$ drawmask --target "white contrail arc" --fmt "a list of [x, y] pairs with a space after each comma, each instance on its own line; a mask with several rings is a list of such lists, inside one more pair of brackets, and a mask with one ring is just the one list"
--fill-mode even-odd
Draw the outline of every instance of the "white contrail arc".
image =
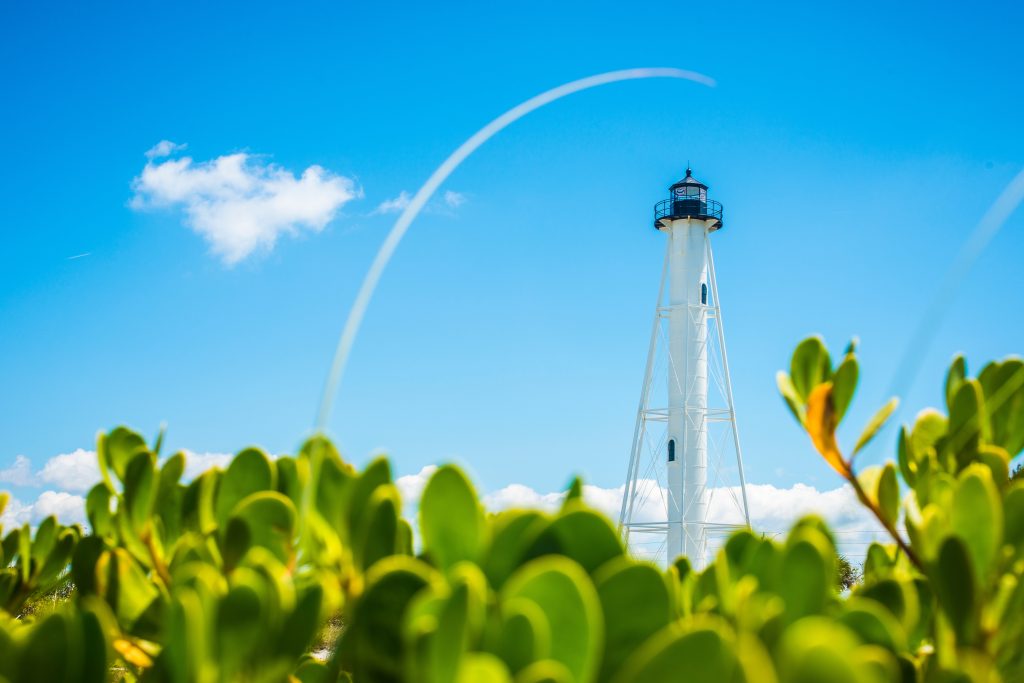
[[599, 86], [620, 81], [653, 78], [673, 78], [687, 80], [711, 87], [715, 85], [714, 79], [700, 73], [673, 68], [639, 68], [607, 72], [573, 81], [544, 92], [512, 108], [493, 120], [464, 142], [437, 168], [415, 195], [396, 221], [376, 255], [363, 281], [349, 314], [339, 340], [321, 399], [316, 424], [317, 431], [324, 431], [351, 350], [366, 310], [382, 274], [399, 243], [415, 218], [438, 188], [465, 159], [484, 143], [507, 126], [540, 107], [571, 94]]

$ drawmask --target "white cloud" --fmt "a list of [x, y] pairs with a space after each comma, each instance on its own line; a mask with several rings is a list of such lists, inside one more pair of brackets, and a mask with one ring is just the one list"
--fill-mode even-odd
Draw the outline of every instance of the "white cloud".
[[468, 200], [464, 194], [454, 191], [446, 190], [443, 198], [446, 205], [452, 209], [456, 209], [463, 205]]
[[0, 517], [0, 525], [6, 530], [28, 523], [34, 526], [50, 515], [55, 515], [62, 524], [86, 524], [86, 519], [84, 498], [66, 492], [49, 490], [41, 493], [34, 503], [25, 505], [15, 498], [10, 500], [5, 511]]
[[150, 158], [139, 177], [133, 181], [134, 195], [129, 205], [136, 210], [179, 207], [184, 211], [186, 224], [208, 241], [213, 252], [229, 266], [241, 261], [258, 249], [270, 251], [281, 235], [294, 235], [303, 230], [319, 232], [332, 220], [340, 207], [361, 194], [351, 179], [334, 174], [316, 165], [308, 167], [297, 178], [291, 171], [246, 153], [224, 155], [209, 161], [195, 162], [189, 157], [155, 160], [181, 147], [164, 140], [147, 153]]
[[373, 211], [372, 214], [384, 214], [399, 213], [405, 209], [409, 204], [411, 200], [411, 196], [403, 189], [398, 196], [381, 202]]
[[83, 497], [62, 491], [44, 491], [31, 507], [31, 517], [33, 522], [38, 522], [51, 515], [56, 516], [62, 523], [67, 524], [77, 523], [86, 524], [85, 501]]
[[434, 465], [427, 465], [420, 470], [417, 474], [398, 477], [395, 481], [395, 483], [402, 497], [403, 507], [406, 511], [413, 510], [418, 506], [424, 488], [429, 479], [438, 468]]
[[[18, 486], [52, 486], [60, 491], [75, 493], [85, 493], [101, 480], [101, 476], [95, 451], [80, 449], [48, 459], [42, 468], [33, 474], [30, 460], [24, 456], [18, 456], [12, 466], [0, 471], [0, 481]], [[208, 452], [201, 453], [185, 450], [186, 464], [182, 479], [186, 483], [213, 466], [226, 468], [233, 456], [229, 454]]]
[[0, 482], [16, 486], [29, 486], [33, 484], [33, 478], [31, 470], [31, 463], [30, 459], [23, 455], [18, 455], [11, 466], [0, 470]]
[[168, 156], [176, 152], [184, 150], [188, 145], [182, 144], [178, 144], [168, 140], [162, 140], [144, 154], [149, 159], [160, 158]]
[[[858, 501], [849, 485], [824, 491], [799, 482], [788, 489], [766, 484], [747, 484], [747, 493], [751, 525], [754, 531], [772, 536], [783, 536], [797, 520], [808, 514], [817, 514], [826, 520], [835, 534], [839, 551], [859, 562], [871, 540], [884, 540], [884, 534], [871, 514]], [[533, 508], [553, 512], [561, 506], [566, 492], [541, 492], [522, 484], [511, 484], [482, 496], [485, 508], [493, 512], [514, 508]], [[722, 487], [711, 490], [709, 517], [742, 526], [743, 519], [738, 507], [739, 489]], [[609, 488], [585, 485], [582, 493], [586, 503], [604, 514], [614, 522], [618, 521], [624, 486]], [[396, 482], [403, 494], [405, 517], [411, 521], [415, 520], [420, 496], [427, 480], [436, 468], [430, 466], [422, 469], [418, 474], [400, 477]], [[664, 502], [666, 492], [651, 481], [646, 483], [653, 494], [638, 502], [633, 518], [642, 522], [664, 522], [666, 518]]]
[[[786, 531], [800, 518], [809, 514], [820, 514], [836, 531], [876, 529], [874, 518], [859, 502], [849, 485], [823, 492], [801, 482], [787, 488], [781, 488], [768, 484], [747, 484], [747, 494], [752, 528], [763, 533], [781, 533]], [[553, 512], [561, 506], [566, 492], [541, 492], [522, 484], [511, 484], [483, 496], [484, 507], [493, 512], [514, 508], [534, 508]], [[605, 488], [586, 484], [583, 490], [584, 501], [613, 520], [618, 520], [624, 487]], [[734, 501], [734, 496], [739, 496], [738, 488], [712, 488], [709, 516], [727, 523], [742, 524], [743, 520]], [[399, 477], [396, 482], [408, 507], [418, 504], [423, 488], [436, 467], [427, 465], [418, 474]], [[663, 522], [666, 518], [663, 494], [653, 495], [640, 502], [634, 512], [637, 521]]]
[[196, 453], [187, 449], [183, 451], [186, 458], [186, 463], [182, 480], [188, 482], [194, 479], [210, 468], [215, 467], [225, 469], [233, 457], [231, 454], [206, 452], [202, 453]]
[[565, 494], [557, 492], [549, 493], [540, 493], [529, 487], [521, 484], [510, 484], [503, 488], [485, 495], [483, 501], [484, 507], [493, 512], [514, 508], [535, 508], [551, 512], [557, 510]]
[[[426, 205], [425, 211], [432, 214], [453, 215], [454, 211], [463, 205], [468, 201], [467, 197], [463, 194], [455, 191], [447, 190], [439, 200], [432, 201]], [[395, 214], [401, 212], [407, 208], [412, 198], [408, 191], [402, 190], [397, 196], [383, 201], [372, 211], [371, 215]]]
[[[810, 485], [799, 483], [786, 489], [767, 484], [748, 484], [747, 491], [752, 529], [769, 535], [784, 534], [798, 518], [811, 513], [821, 515], [836, 533], [839, 549], [856, 561], [862, 558], [870, 541], [884, 539], [877, 523], [858, 501], [850, 486], [821, 491]], [[46, 490], [30, 505], [12, 498], [0, 520], [7, 527], [24, 523], [36, 524], [48, 515], [55, 514], [64, 523], [84, 523], [84, 500], [78, 493], [85, 492], [100, 479], [94, 451], [79, 450], [54, 456], [33, 476], [30, 459], [19, 455], [10, 467], [0, 470], [0, 481], [20, 486], [49, 485], [59, 490]], [[563, 503], [565, 491], [543, 492], [522, 484], [512, 484], [483, 495], [484, 507], [493, 512], [513, 508], [536, 508], [553, 512]], [[414, 525], [424, 487], [437, 468], [430, 464], [414, 474], [398, 477], [395, 482], [402, 496], [404, 516]], [[624, 486], [606, 488], [585, 484], [583, 491], [585, 501], [615, 522], [618, 518]], [[743, 524], [737, 505], [739, 491], [734, 488], [716, 488], [711, 491], [710, 516], [721, 521]], [[225, 453], [186, 451], [186, 466], [183, 480], [187, 482], [211, 467], [226, 467], [233, 456]], [[634, 515], [638, 521], [665, 522], [664, 491], [652, 481], [647, 483], [651, 494], [637, 504]]]
[[75, 492], [86, 492], [101, 479], [96, 453], [79, 448], [70, 453], [57, 455], [49, 459], [37, 474], [37, 480], [46, 484], [50, 484], [60, 489]]
[[[6, 506], [0, 515], [0, 528], [5, 534], [12, 528], [21, 526], [26, 521], [28, 521], [28, 514], [25, 513], [26, 506], [17, 499], [11, 496], [8, 501]], [[29, 506], [29, 513], [31, 508]]]

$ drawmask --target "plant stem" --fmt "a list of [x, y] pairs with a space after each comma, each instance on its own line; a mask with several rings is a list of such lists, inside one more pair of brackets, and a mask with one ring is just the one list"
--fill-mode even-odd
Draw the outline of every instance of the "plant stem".
[[884, 516], [876, 505], [867, 495], [860, 483], [852, 467], [852, 463], [847, 463], [849, 473], [848, 480], [853, 487], [861, 503], [870, 509], [878, 521], [894, 540], [915, 567], [925, 575], [926, 570], [921, 560], [910, 546], [900, 535], [894, 527]]
[[159, 557], [154, 544], [151, 531], [145, 534], [145, 544], [149, 552], [155, 570], [167, 588], [170, 589], [172, 580], [168, 570], [161, 557]]

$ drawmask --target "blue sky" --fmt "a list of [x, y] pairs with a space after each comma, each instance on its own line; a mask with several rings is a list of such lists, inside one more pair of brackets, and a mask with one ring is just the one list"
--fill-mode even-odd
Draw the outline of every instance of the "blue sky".
[[[29, 477], [8, 476], [6, 483], [26, 505], [48, 486], [37, 474], [53, 456], [93, 447], [95, 432], [123, 422], [151, 435], [166, 421], [169, 447], [224, 454], [255, 442], [274, 452], [292, 451], [310, 429], [334, 344], [361, 278], [395, 216], [376, 207], [418, 187], [449, 152], [484, 123], [521, 100], [568, 80], [621, 67], [674, 66], [709, 74], [718, 88], [665, 80], [623, 83], [572, 96], [522, 120], [483, 147], [444, 186], [465, 201], [438, 201], [417, 221], [386, 274], [362, 329], [330, 427], [351, 459], [363, 463], [376, 449], [390, 452], [400, 475], [452, 458], [468, 464], [486, 491], [517, 482], [541, 491], [555, 491], [576, 471], [603, 488], [622, 484], [664, 244], [650, 224], [651, 207], [690, 162], [726, 210], [727, 227], [713, 238], [749, 480], [778, 487], [838, 485], [795, 428], [775, 393], [774, 376], [801, 337], [819, 331], [838, 350], [852, 334], [861, 337], [863, 388], [848, 421], [858, 428], [880, 403], [931, 294], [971, 229], [1022, 164], [1019, 31], [1024, 11], [1014, 3], [704, 4], [684, 11], [679, 3], [194, 3], [7, 4], [0, 12], [0, 147], [3, 151], [0, 214], [0, 471], [27, 457]], [[174, 155], [204, 162], [237, 153], [298, 175], [314, 164], [354, 194], [320, 230], [304, 229], [228, 263], [179, 207], [133, 207], [133, 184], [147, 164], [146, 152], [163, 139], [188, 146]], [[948, 305], [948, 317], [927, 351], [902, 417], [938, 402], [943, 369], [954, 352], [965, 351], [973, 363], [1020, 351], [1024, 322], [1012, 298], [1024, 249], [1024, 215], [1012, 216]], [[868, 457], [878, 460], [891, 452], [892, 432]]]

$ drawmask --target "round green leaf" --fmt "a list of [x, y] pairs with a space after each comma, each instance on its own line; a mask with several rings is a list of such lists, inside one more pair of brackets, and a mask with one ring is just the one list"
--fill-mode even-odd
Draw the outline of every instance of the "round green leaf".
[[511, 678], [508, 671], [502, 662], [492, 655], [485, 653], [473, 653], [464, 658], [461, 662], [456, 680], [459, 683], [511, 683]]
[[907, 647], [905, 634], [901, 626], [892, 613], [873, 600], [852, 598], [847, 604], [846, 608], [839, 616], [839, 621], [859, 636], [862, 641], [885, 647], [894, 652], [903, 652]]
[[296, 511], [290, 499], [275, 491], [262, 491], [250, 495], [237, 504], [231, 516], [242, 521], [247, 525], [251, 544], [268, 549], [281, 561], [286, 564], [290, 561], [293, 549], [296, 520]]
[[150, 451], [142, 436], [124, 427], [118, 427], [105, 435], [100, 433], [97, 446], [97, 454], [102, 473], [106, 476], [106, 468], [112, 469], [118, 478], [123, 480], [127, 466], [135, 456]]
[[606, 517], [589, 509], [576, 508], [560, 514], [544, 531], [526, 555], [531, 558], [549, 552], [551, 538], [555, 539], [560, 553], [580, 564], [588, 573], [592, 573], [608, 561], [623, 555], [625, 551], [619, 535]]
[[959, 468], [963, 468], [973, 460], [977, 453], [982, 437], [982, 432], [986, 422], [983, 417], [984, 397], [979, 381], [971, 379], [963, 381], [955, 394], [950, 413], [948, 428], [948, 446], [955, 457]]
[[495, 589], [500, 589], [507, 579], [522, 563], [528, 549], [535, 545], [535, 540], [540, 536], [550, 523], [550, 518], [540, 512], [532, 510], [509, 510], [498, 513], [492, 520], [493, 536], [482, 565], [489, 582]]
[[1007, 493], [1004, 502], [1005, 534], [1005, 542], [1014, 547], [1019, 555], [1024, 552], [1024, 481], [1014, 485]]
[[733, 645], [717, 627], [702, 627], [688, 632], [675, 624], [664, 629], [635, 652], [613, 680], [617, 683], [663, 683], [667, 681], [684, 680], [696, 683], [740, 683], [744, 680]]
[[533, 600], [544, 613], [552, 633], [551, 658], [565, 665], [577, 681], [590, 681], [597, 671], [603, 646], [603, 621], [599, 599], [591, 580], [580, 566], [567, 558], [556, 556], [546, 556], [532, 561], [521, 568], [508, 580], [501, 593], [502, 602], [516, 598]]
[[366, 515], [362, 518], [363, 528], [358, 530], [355, 551], [356, 559], [364, 570], [380, 559], [396, 554], [400, 541], [399, 535], [400, 499], [397, 489], [391, 483], [377, 487], [370, 499]]
[[980, 464], [973, 464], [963, 471], [958, 479], [954, 493], [952, 521], [954, 530], [967, 546], [978, 580], [985, 583], [1002, 544], [1003, 524], [1003, 508], [1001, 498], [995, 485], [989, 468]]
[[401, 663], [404, 659], [406, 650], [402, 627], [406, 612], [414, 598], [420, 591], [439, 584], [441, 579], [430, 566], [419, 560], [406, 556], [392, 556], [376, 563], [366, 575], [366, 589], [354, 606], [351, 620], [347, 623], [336, 655], [337, 663], [356, 680], [398, 680], [402, 674]]
[[502, 604], [502, 619], [496, 647], [496, 652], [506, 664], [513, 674], [517, 673], [533, 662], [548, 658], [551, 646], [551, 633], [545, 614], [532, 600], [520, 599], [512, 599]]
[[832, 377], [833, 387], [832, 397], [835, 414], [835, 419], [837, 423], [841, 421], [851, 402], [857, 387], [859, 370], [856, 357], [851, 354], [846, 356], [836, 370]]
[[215, 513], [218, 525], [223, 527], [237, 504], [246, 497], [258, 492], [275, 490], [275, 473], [273, 464], [264, 452], [255, 448], [247, 448], [234, 457], [221, 479], [216, 498]]
[[549, 659], [544, 659], [533, 663], [519, 672], [515, 679], [515, 683], [576, 683], [570, 671], [560, 662]]
[[962, 645], [970, 645], [975, 641], [978, 630], [978, 613], [976, 579], [967, 547], [957, 536], [948, 536], [940, 547], [937, 561], [934, 565], [931, 572], [933, 586], [938, 600], [957, 636], [958, 642]]
[[983, 370], [978, 379], [982, 386], [986, 402], [985, 406], [991, 429], [991, 442], [1005, 449], [1011, 457], [1016, 456], [1024, 446], [1024, 363], [1018, 358], [1012, 358], [999, 363], [992, 363]]
[[821, 613], [826, 602], [834, 591], [834, 570], [826, 558], [830, 557], [832, 552], [823, 539], [818, 539], [809, 533], [801, 538], [790, 542], [784, 552], [781, 563], [780, 575], [785, 578], [778, 587], [779, 593], [785, 604], [785, 613], [790, 621], [804, 616]]
[[835, 621], [822, 617], [808, 617], [795, 623], [783, 634], [777, 658], [780, 680], [796, 683], [828, 682], [833, 683], [867, 683], [871, 679], [865, 677], [853, 655], [860, 644], [854, 634], [847, 628]]
[[594, 576], [605, 624], [605, 645], [598, 680], [607, 681], [621, 668], [625, 661], [649, 639], [668, 625], [671, 619], [671, 601], [667, 584], [660, 572], [652, 565], [637, 563], [624, 557], [609, 562]]
[[831, 361], [827, 350], [821, 338], [817, 336], [813, 336], [802, 341], [795, 350], [791, 360], [790, 377], [798, 397], [805, 403], [812, 390], [819, 384], [829, 380], [831, 376]]
[[420, 527], [425, 552], [440, 568], [445, 569], [460, 561], [478, 559], [485, 541], [486, 529], [483, 511], [473, 487], [460, 469], [450, 464], [438, 469], [431, 477], [424, 490], [420, 505]]

